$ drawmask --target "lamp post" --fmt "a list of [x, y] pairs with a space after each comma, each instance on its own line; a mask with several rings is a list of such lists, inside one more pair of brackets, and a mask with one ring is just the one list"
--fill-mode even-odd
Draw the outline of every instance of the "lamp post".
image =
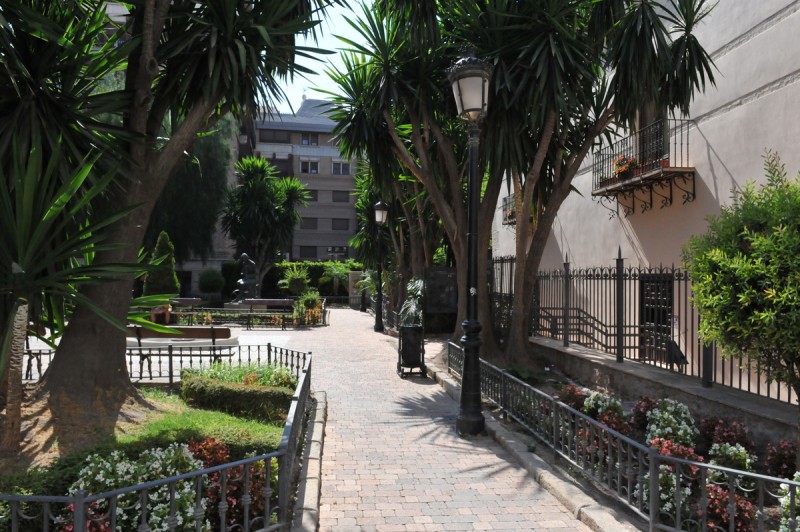
[[378, 237], [377, 241], [378, 253], [377, 280], [377, 294], [374, 331], [379, 332], [384, 332], [382, 312], [383, 303], [382, 284], [382, 240], [381, 238], [382, 228], [386, 221], [388, 216], [388, 206], [382, 199], [374, 205], [375, 221], [378, 227]]
[[479, 352], [481, 344], [480, 333], [482, 328], [477, 316], [477, 219], [479, 207], [478, 147], [480, 130], [479, 123], [486, 113], [488, 98], [488, 84], [492, 69], [489, 64], [470, 55], [459, 60], [447, 71], [456, 102], [459, 116], [468, 121], [468, 209], [467, 244], [468, 248], [467, 279], [467, 315], [462, 324], [464, 334], [461, 339], [464, 355], [459, 413], [456, 422], [456, 431], [462, 435], [475, 435], [484, 431], [485, 423], [481, 407]]

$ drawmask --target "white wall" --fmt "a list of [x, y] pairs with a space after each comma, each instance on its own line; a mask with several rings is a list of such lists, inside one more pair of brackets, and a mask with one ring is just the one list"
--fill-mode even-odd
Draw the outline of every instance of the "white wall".
[[[672, 205], [643, 212], [638, 205], [633, 215], [614, 217], [591, 197], [592, 175], [589, 166], [576, 177], [575, 184], [582, 195], [573, 194], [565, 201], [553, 226], [542, 268], [558, 267], [567, 253], [573, 267], [611, 265], [620, 247], [628, 265], [680, 264], [682, 246], [690, 235], [705, 231], [705, 218], [730, 201], [731, 191], [749, 181], [763, 182], [762, 157], [766, 149], [778, 150], [790, 176], [796, 176], [800, 168], [800, 38], [800, 0], [767, 0], [760, 2], [745, 0], [721, 0], [698, 33], [699, 38], [717, 64], [716, 87], [707, 86], [705, 93], [695, 97], [690, 117], [696, 124], [690, 129], [689, 161], [696, 169], [696, 200], [684, 204], [679, 194], [674, 197]], [[495, 217], [495, 256], [513, 253], [513, 231], [504, 230]]]

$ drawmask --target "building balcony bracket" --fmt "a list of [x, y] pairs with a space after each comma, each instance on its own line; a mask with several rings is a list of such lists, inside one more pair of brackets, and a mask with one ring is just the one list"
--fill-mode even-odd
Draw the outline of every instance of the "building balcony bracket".
[[641, 212], [646, 212], [653, 209], [657, 202], [661, 209], [672, 205], [676, 195], [681, 196], [683, 205], [692, 201], [696, 198], [695, 185], [695, 169], [690, 167], [684, 168], [675, 168], [665, 167], [616, 180], [612, 183], [592, 191], [592, 195], [607, 208], [607, 200], [616, 198], [626, 217], [635, 212], [637, 204]]
[[612, 198], [607, 196], [600, 196], [596, 198], [598, 202], [601, 206], [609, 211], [609, 219], [613, 219], [615, 217], [619, 215], [619, 206], [616, 200], [616, 198]]
[[675, 185], [680, 191], [682, 194], [683, 204], [691, 202], [696, 198], [696, 193], [694, 175], [694, 171], [679, 176], [673, 181]]

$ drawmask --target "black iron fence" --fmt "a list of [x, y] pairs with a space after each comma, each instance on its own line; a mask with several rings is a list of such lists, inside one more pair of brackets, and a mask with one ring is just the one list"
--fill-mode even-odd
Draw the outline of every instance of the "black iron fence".
[[[649, 523], [649, 530], [681, 531], [690, 530], [797, 530], [798, 498], [800, 494], [800, 483], [788, 480], [660, 454], [657, 448], [648, 447], [610, 428], [520, 380], [488, 362], [480, 360], [482, 398], [499, 407], [503, 413], [521, 425], [553, 453], [554, 462], [562, 460]], [[452, 342], [448, 344], [448, 370], [460, 380], [463, 370], [463, 349]]]
[[[531, 335], [560, 339], [565, 346], [571, 343], [613, 354], [618, 361], [629, 360], [648, 364], [701, 379], [704, 386], [719, 384], [789, 403], [797, 403], [797, 397], [788, 386], [772, 378], [769, 371], [754, 361], [741, 357], [723, 357], [716, 345], [705, 345], [698, 335], [699, 317], [692, 303], [691, 283], [687, 272], [675, 267], [642, 268], [624, 266], [624, 260], [619, 258], [614, 267], [571, 269], [569, 263], [564, 263], [563, 268], [539, 273], [529, 329]], [[507, 334], [511, 318], [512, 286], [514, 257], [505, 257], [493, 260], [491, 301], [494, 311], [493, 328], [500, 339]]]
[[[307, 360], [310, 360], [311, 352], [306, 353], [266, 344], [262, 345], [208, 346], [191, 347], [170, 345], [157, 347], [129, 347], [126, 351], [126, 359], [129, 376], [133, 382], [158, 382], [172, 384], [178, 381], [182, 369], [201, 369], [218, 362], [233, 366], [262, 365], [277, 365], [289, 368], [294, 375], [299, 378]], [[54, 355], [54, 351], [49, 349], [27, 349], [23, 357], [24, 380], [35, 382], [42, 378]]]
[[[291, 522], [291, 507], [299, 463], [297, 456], [311, 393], [311, 354], [271, 348], [274, 363], [288, 363], [299, 378], [293, 397], [280, 443], [276, 451], [230, 463], [101, 493], [90, 493], [83, 489], [66, 496], [0, 494], [0, 525], [3, 530], [71, 530], [77, 532], [100, 530], [122, 530], [121, 519], [140, 530], [233, 530], [250, 531], [289, 530]], [[243, 493], [237, 509], [229, 505], [229, 495], [218, 501], [214, 523], [208, 520], [206, 510], [211, 493]], [[234, 520], [231, 515], [235, 509], [241, 517]], [[251, 354], [258, 360], [258, 349]], [[153, 525], [154, 521], [164, 526]]]

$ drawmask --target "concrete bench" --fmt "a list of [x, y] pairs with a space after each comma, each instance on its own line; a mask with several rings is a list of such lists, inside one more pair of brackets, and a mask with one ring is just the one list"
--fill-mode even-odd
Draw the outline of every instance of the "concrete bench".
[[204, 301], [200, 298], [174, 298], [170, 300], [170, 304], [175, 307], [188, 307], [192, 308], [201, 306]]
[[138, 325], [128, 325], [127, 330], [127, 336], [136, 338], [139, 347], [142, 347], [142, 340], [146, 339], [165, 338], [183, 340], [196, 339], [210, 339], [213, 347], [218, 339], [228, 339], [232, 338], [231, 330], [229, 327], [201, 326], [177, 326], [171, 327], [176, 332], [164, 332], [151, 330]]

